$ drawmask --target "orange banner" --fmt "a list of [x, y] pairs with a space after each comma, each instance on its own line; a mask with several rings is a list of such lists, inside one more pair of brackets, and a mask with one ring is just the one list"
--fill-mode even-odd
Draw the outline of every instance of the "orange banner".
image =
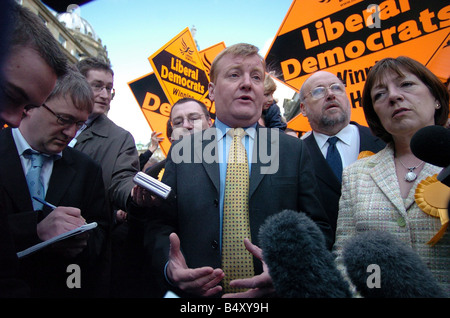
[[[362, 91], [368, 71], [379, 60], [386, 57], [394, 57], [406, 55], [426, 65], [443, 80], [450, 75], [448, 42], [450, 31], [450, 6], [447, 1], [437, 0], [420, 1], [404, 0], [369, 1], [355, 0], [330, 0], [326, 1], [310, 0], [294, 0], [266, 56], [266, 61], [279, 79], [298, 92], [306, 78], [318, 70], [326, 70], [339, 76], [346, 85], [352, 108], [352, 120], [367, 126], [361, 105]], [[288, 127], [298, 131], [310, 131], [309, 122], [301, 114], [288, 122]]]

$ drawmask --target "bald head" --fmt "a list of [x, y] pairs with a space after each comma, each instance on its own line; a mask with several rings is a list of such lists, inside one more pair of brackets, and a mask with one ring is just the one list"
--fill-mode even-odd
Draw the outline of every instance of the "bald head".
[[349, 99], [345, 91], [345, 87], [340, 79], [335, 75], [329, 72], [324, 71], [320, 71], [311, 75], [304, 83], [300, 91], [300, 106], [302, 114], [307, 117], [311, 127], [314, 131], [328, 135], [335, 135], [342, 129], [349, 124], [351, 111]]

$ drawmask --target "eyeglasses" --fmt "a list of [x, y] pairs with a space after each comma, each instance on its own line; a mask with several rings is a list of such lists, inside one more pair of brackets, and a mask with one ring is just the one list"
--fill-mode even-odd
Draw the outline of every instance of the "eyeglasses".
[[111, 95], [111, 99], [113, 99], [115, 95], [115, 90], [113, 87], [109, 87], [105, 86], [101, 83], [92, 83], [91, 86], [94, 92], [99, 93], [104, 89], [105, 89], [108, 95]]
[[65, 127], [66, 128], [68, 128], [75, 124], [75, 125], [77, 129], [78, 130], [84, 126], [86, 122], [82, 121], [74, 121], [73, 119], [57, 114], [48, 107], [47, 105], [43, 104], [42, 105], [42, 106], [54, 115], [57, 119], [58, 124]]
[[177, 117], [172, 120], [172, 126], [175, 128], [181, 127], [183, 124], [186, 119], [191, 125], [193, 125], [195, 121], [200, 120], [204, 114], [195, 113], [191, 113], [186, 117]]
[[331, 92], [332, 93], [336, 95], [341, 95], [345, 94], [345, 88], [342, 84], [336, 83], [333, 84], [331, 84], [328, 88], [324, 86], [319, 86], [313, 89], [307, 94], [306, 93], [305, 98], [310, 94], [313, 99], [317, 100], [322, 98], [325, 97], [328, 92], [329, 88]]

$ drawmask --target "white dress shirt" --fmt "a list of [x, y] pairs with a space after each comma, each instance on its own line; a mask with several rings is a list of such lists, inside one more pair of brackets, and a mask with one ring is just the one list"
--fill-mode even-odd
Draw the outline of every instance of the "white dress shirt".
[[[340, 154], [342, 160], [343, 168], [351, 164], [357, 160], [359, 154], [360, 144], [360, 137], [358, 127], [352, 124], [349, 124], [339, 132], [335, 136], [339, 138], [339, 140], [336, 144], [338, 150]], [[329, 144], [327, 141], [330, 136], [316, 132], [314, 130], [313, 134], [318, 146], [322, 153], [325, 158], [327, 154]]]

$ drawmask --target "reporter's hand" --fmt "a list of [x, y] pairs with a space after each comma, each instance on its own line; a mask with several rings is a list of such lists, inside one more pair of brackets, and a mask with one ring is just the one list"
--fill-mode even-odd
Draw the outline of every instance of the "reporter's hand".
[[206, 297], [214, 295], [218, 293], [222, 290], [222, 286], [218, 285], [224, 276], [222, 269], [214, 269], [211, 267], [204, 267], [192, 269], [188, 268], [183, 255], [180, 249], [180, 241], [178, 237], [174, 232], [169, 237], [170, 241], [169, 262], [167, 268], [167, 275], [172, 284], [176, 286], [183, 291], [199, 296], [204, 296]]
[[74, 229], [85, 224], [85, 219], [81, 215], [80, 209], [72, 207], [57, 207], [47, 216], [43, 220], [37, 224], [37, 235], [43, 242], [54, 237], [61, 234]]
[[160, 199], [153, 195], [147, 190], [137, 185], [135, 186], [134, 186], [131, 192], [131, 197], [135, 204], [140, 207], [148, 207], [159, 206], [161, 203]]
[[[37, 233], [39, 238], [43, 241], [45, 241], [59, 235], [77, 228], [85, 224], [85, 220], [81, 215], [80, 209], [72, 207], [57, 207], [47, 216], [43, 220], [37, 224]], [[72, 258], [79, 254], [87, 245], [88, 233], [84, 233], [56, 243], [52, 245], [54, 251], [68, 257]]]

